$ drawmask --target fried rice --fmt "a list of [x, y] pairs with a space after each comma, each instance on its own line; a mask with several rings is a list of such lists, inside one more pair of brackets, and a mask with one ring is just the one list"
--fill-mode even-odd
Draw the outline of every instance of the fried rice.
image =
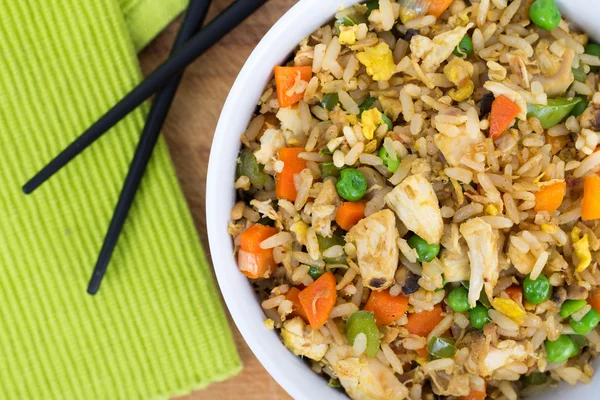
[[340, 10], [333, 21], [303, 40], [258, 101], [258, 110], [240, 139], [242, 144], [235, 184], [237, 195], [229, 226], [241, 271], [250, 278], [266, 314], [265, 328], [276, 329], [285, 345], [325, 379], [354, 399], [419, 399], [423, 398], [516, 399], [540, 392], [563, 381], [572, 384], [589, 383], [594, 372], [590, 363], [600, 350], [600, 298], [600, 182], [600, 135], [599, 57], [585, 51], [590, 38], [563, 19], [552, 31], [541, 29], [530, 20], [531, 0], [454, 0], [440, 16], [407, 12], [405, 1], [378, 0]]

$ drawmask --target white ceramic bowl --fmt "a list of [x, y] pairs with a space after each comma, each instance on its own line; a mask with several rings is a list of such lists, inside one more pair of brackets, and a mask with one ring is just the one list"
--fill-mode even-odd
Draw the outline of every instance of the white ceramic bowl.
[[[264, 327], [265, 316], [247, 278], [239, 272], [233, 254], [232, 242], [227, 230], [230, 211], [234, 204], [235, 194], [233, 189], [236, 161], [240, 147], [239, 136], [244, 132], [255, 109], [257, 101], [271, 77], [273, 67], [282, 63], [302, 39], [330, 20], [340, 7], [354, 4], [357, 0], [301, 0], [276, 23], [261, 41], [248, 59], [232, 87], [221, 114], [212, 145], [208, 172], [206, 214], [211, 255], [219, 285], [229, 310], [238, 328], [252, 351], [275, 380], [295, 399], [348, 399], [344, 395], [328, 386], [325, 380], [313, 373], [302, 361], [283, 346], [276, 333]], [[596, 377], [592, 384], [561, 388], [544, 394], [543, 398], [547, 400], [558, 400], [566, 393], [581, 399], [597, 398], [600, 391], [600, 378]], [[578, 10], [584, 10], [583, 25], [598, 32], [600, 24], [594, 24], [594, 19], [588, 16], [595, 11], [589, 6], [597, 0], [562, 0], [563, 4], [568, 2], [571, 19]], [[581, 2], [581, 6], [572, 6]]]

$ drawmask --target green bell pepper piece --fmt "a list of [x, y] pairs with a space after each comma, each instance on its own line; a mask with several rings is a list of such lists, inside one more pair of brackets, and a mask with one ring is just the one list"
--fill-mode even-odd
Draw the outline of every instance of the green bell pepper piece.
[[432, 337], [428, 344], [428, 352], [435, 358], [452, 358], [455, 354], [457, 350], [455, 345], [455, 341], [451, 338], [443, 337]]
[[544, 129], [548, 129], [562, 122], [571, 112], [578, 103], [582, 101], [580, 98], [576, 97], [572, 99], [562, 98], [548, 99], [548, 105], [527, 104], [527, 118], [534, 116], [539, 119]]
[[263, 171], [263, 166], [259, 164], [253, 152], [249, 151], [245, 151], [240, 154], [238, 161], [237, 172], [237, 176], [247, 176], [253, 186], [260, 186], [266, 184], [266, 175]]
[[375, 322], [374, 314], [372, 312], [364, 311], [356, 311], [348, 319], [345, 326], [344, 331], [347, 337], [349, 344], [353, 345], [356, 338], [361, 332], [367, 337], [367, 344], [365, 352], [367, 356], [371, 357], [375, 357], [375, 356], [379, 350], [380, 342], [379, 335], [380, 333]]
[[[340, 232], [336, 231], [331, 237], [326, 237], [317, 235], [318, 245], [319, 243], [319, 249], [322, 253], [326, 250], [336, 245], [345, 246], [345, 240]], [[345, 256], [342, 256], [337, 258], [324, 258], [324, 261], [329, 264], [347, 264]]]

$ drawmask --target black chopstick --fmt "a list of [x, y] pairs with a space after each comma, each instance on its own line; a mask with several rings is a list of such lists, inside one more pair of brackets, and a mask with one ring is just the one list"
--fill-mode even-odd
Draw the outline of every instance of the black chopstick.
[[[169, 83], [156, 96], [149, 112], [133, 158], [110, 223], [92, 275], [86, 292], [93, 295], [98, 291], [127, 216], [154, 148], [180, 82], [183, 75], [179, 74], [171, 79]], [[212, 0], [190, 0], [185, 16], [174, 43], [171, 54], [175, 54], [189, 39], [201, 29], [210, 6]]]
[[22, 187], [24, 193], [28, 194], [32, 192], [123, 118], [157, 91], [167, 85], [172, 77], [178, 74], [187, 66], [255, 11], [269, 0], [237, 0], [191, 39], [179, 50], [122, 99], [35, 175]]

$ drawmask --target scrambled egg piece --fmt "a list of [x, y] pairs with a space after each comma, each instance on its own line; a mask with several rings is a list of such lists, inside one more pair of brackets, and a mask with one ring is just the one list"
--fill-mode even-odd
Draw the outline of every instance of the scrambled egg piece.
[[494, 216], [497, 216], [499, 213], [499, 211], [497, 207], [492, 204], [489, 204], [485, 209], [486, 214]]
[[399, 252], [396, 243], [398, 236], [398, 231], [396, 227], [396, 219], [392, 211], [388, 210], [383, 210], [366, 217], [359, 221], [346, 235], [346, 241], [355, 244], [357, 251], [358, 262], [362, 278], [365, 286], [371, 289], [378, 290], [382, 290], [391, 286], [394, 282], [394, 276], [398, 266]]
[[493, 290], [499, 278], [499, 264], [497, 246], [499, 235], [491, 226], [480, 218], [473, 218], [462, 224], [459, 229], [466, 241], [469, 249], [468, 254], [471, 269], [470, 274], [468, 298], [470, 307], [475, 307], [476, 303], [480, 296], [481, 291], [484, 287], [489, 299], [493, 297]]
[[369, 140], [373, 139], [375, 130], [383, 123], [382, 114], [378, 109], [374, 108], [367, 110], [363, 111], [361, 118], [362, 127], [364, 136]]
[[330, 349], [325, 356], [325, 359], [338, 377], [342, 385], [351, 399], [356, 400], [402, 400], [408, 397], [409, 391], [398, 379], [391, 368], [387, 367], [375, 358], [367, 358], [364, 354], [357, 358], [351, 346], [345, 345], [332, 345]]
[[324, 357], [328, 349], [328, 344], [316, 344], [312, 336], [317, 337], [323, 340], [323, 338], [318, 330], [313, 330], [311, 334], [306, 334], [304, 329], [306, 325], [300, 316], [284, 322], [281, 332], [281, 335], [284, 345], [296, 355], [300, 355], [316, 361], [320, 361]]
[[518, 324], [520, 325], [524, 322], [526, 315], [526, 311], [517, 303], [514, 300], [505, 298], [496, 298], [491, 301], [492, 305], [497, 311], [510, 318]]
[[571, 239], [573, 243], [573, 248], [576, 255], [579, 261], [579, 265], [577, 267], [577, 272], [581, 272], [588, 268], [591, 263], [592, 259], [589, 242], [588, 235], [587, 233], [580, 238], [581, 231], [578, 227], [574, 227], [571, 233]]
[[474, 70], [473, 66], [470, 62], [466, 61], [461, 58], [456, 57], [449, 62], [443, 69], [444, 75], [454, 84], [458, 87], [464, 86], [470, 79], [473, 74]]
[[356, 125], [358, 123], [358, 119], [356, 115], [352, 114], [348, 114], [347, 117], [349, 123], [353, 125]]
[[443, 222], [439, 205], [438, 199], [430, 182], [423, 175], [413, 175], [406, 179], [385, 196], [385, 203], [393, 210], [408, 229], [418, 235], [430, 244], [439, 243], [443, 234]]
[[301, 220], [299, 220], [291, 225], [290, 230], [295, 234], [296, 238], [297, 241], [302, 244], [305, 245], [307, 244], [307, 231], [309, 227], [308, 224]]
[[339, 42], [340, 44], [347, 45], [353, 45], [355, 44], [357, 40], [356, 31], [353, 26], [345, 26], [341, 25], [340, 27]]
[[374, 81], [386, 81], [390, 79], [395, 72], [396, 66], [393, 59], [393, 55], [391, 50], [385, 42], [382, 42], [373, 47], [367, 48], [362, 52], [358, 53], [356, 57], [366, 68], [367, 74], [371, 76]]

